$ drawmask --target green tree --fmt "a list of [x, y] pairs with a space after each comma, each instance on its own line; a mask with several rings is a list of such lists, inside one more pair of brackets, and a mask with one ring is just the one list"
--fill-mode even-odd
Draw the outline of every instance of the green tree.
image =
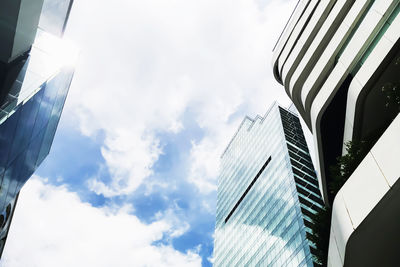
[[346, 148], [346, 154], [342, 156], [337, 158], [337, 164], [330, 167], [330, 181], [329, 186], [330, 194], [334, 197], [356, 168], [361, 162], [367, 153], [367, 142], [363, 141], [350, 141], [345, 144]]
[[393, 108], [397, 109], [398, 112], [400, 112], [400, 83], [398, 82], [389, 82], [384, 85], [383, 85], [381, 89], [384, 94], [385, 94], [386, 102], [385, 106], [388, 108]]
[[309, 236], [309, 240], [315, 244], [317, 250], [314, 256], [314, 261], [318, 263], [323, 266], [327, 266], [327, 257], [328, 253], [329, 241], [331, 221], [331, 216], [332, 212], [330, 207], [325, 207], [320, 210], [310, 218], [313, 220], [312, 226], [312, 230], [313, 234]]
[[[330, 168], [329, 190], [333, 198], [361, 162], [368, 151], [368, 146], [366, 141], [350, 141], [345, 144], [347, 154], [337, 158], [337, 163]], [[314, 243], [317, 249], [314, 261], [323, 266], [327, 266], [327, 259], [329, 243], [331, 222], [332, 211], [330, 207], [324, 207], [323, 209], [317, 210], [317, 213], [312, 216], [312, 233], [308, 237], [310, 241]]]
[[[389, 81], [383, 85], [381, 89], [385, 96], [386, 102], [385, 106], [388, 108], [392, 108], [397, 109], [398, 112], [400, 112], [400, 81], [397, 75], [395, 79], [394, 77], [394, 81]], [[396, 57], [398, 58], [394, 60], [394, 63], [395, 73], [399, 73], [400, 69], [400, 57]]]

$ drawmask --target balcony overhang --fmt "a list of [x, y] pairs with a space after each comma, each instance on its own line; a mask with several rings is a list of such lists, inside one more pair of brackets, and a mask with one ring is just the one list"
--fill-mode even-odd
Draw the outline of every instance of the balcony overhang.
[[367, 155], [337, 194], [334, 201], [332, 215], [332, 222], [328, 258], [328, 266], [398, 266], [398, 259], [397, 242], [400, 238], [400, 229], [398, 225], [400, 214], [398, 206], [400, 199], [400, 166], [398, 162], [400, 151], [400, 115], [398, 115]]

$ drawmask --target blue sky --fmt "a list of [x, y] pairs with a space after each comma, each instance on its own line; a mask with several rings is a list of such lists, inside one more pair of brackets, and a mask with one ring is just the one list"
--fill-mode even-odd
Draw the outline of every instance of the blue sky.
[[[207, 259], [212, 253], [212, 234], [214, 230], [214, 210], [202, 210], [201, 204], [196, 201], [201, 197], [194, 186], [185, 180], [185, 166], [188, 166], [187, 160], [192, 140], [200, 140], [203, 135], [201, 130], [195, 125], [191, 125], [183, 130], [176, 134], [159, 134], [163, 153], [153, 165], [154, 174], [145, 179], [154, 183], [168, 183], [167, 187], [154, 185], [150, 192], [145, 183], [141, 185], [131, 194], [107, 198], [100, 194], [95, 193], [87, 187], [87, 179], [95, 175], [99, 175], [99, 171], [105, 163], [100, 150], [103, 139], [101, 134], [95, 138], [88, 138], [73, 130], [62, 120], [59, 126], [59, 131], [52, 147], [52, 155], [60, 155], [51, 160], [46, 160], [36, 172], [39, 177], [48, 177], [48, 183], [56, 185], [67, 185], [69, 191], [77, 192], [81, 200], [89, 203], [95, 207], [103, 207], [112, 204], [121, 205], [128, 203], [133, 206], [135, 215], [144, 223], [151, 223], [157, 220], [156, 214], [172, 208], [178, 219], [190, 223], [190, 228], [181, 235], [171, 240], [169, 236], [165, 236], [155, 243], [160, 244], [172, 244], [175, 249], [184, 252], [189, 249], [193, 249], [201, 245], [198, 253], [203, 257], [203, 266], [211, 266]], [[216, 194], [214, 192], [209, 194], [209, 206], [215, 208]], [[112, 179], [106, 170], [101, 170], [101, 178], [106, 183]], [[64, 168], [66, 162], [72, 168]], [[77, 157], [76, 151], [80, 151]]]
[[50, 154], [23, 189], [14, 218], [4, 256], [6, 266], [211, 266], [219, 157], [245, 115], [263, 114], [275, 99], [285, 105], [289, 103], [281, 86], [275, 82], [270, 65], [273, 47], [295, 4], [295, 0], [205, 0], [201, 1], [183, 0], [114, 1], [82, 0], [74, 3], [65, 38], [75, 43], [81, 52], [71, 88]]

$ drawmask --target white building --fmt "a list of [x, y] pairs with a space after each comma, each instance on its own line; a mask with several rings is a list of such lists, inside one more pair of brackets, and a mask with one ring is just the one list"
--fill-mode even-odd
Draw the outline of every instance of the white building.
[[[397, 242], [400, 238], [400, 182], [397, 182], [400, 176], [400, 118], [399, 114], [400, 98], [400, 9], [399, 0], [300, 0], [296, 7], [274, 49], [273, 69], [276, 79], [284, 85], [286, 91], [314, 136], [316, 159], [315, 164], [326, 203], [333, 203], [332, 220], [328, 259], [328, 266], [400, 266], [397, 254]], [[329, 166], [335, 164], [337, 157], [346, 153], [344, 143], [357, 140], [370, 143], [369, 152], [335, 197], [329, 194]]]

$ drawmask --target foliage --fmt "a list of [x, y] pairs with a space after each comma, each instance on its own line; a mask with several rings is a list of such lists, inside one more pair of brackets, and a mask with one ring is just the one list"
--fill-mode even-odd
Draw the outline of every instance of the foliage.
[[329, 186], [330, 194], [334, 197], [356, 168], [361, 162], [364, 157], [368, 151], [367, 148], [367, 143], [364, 141], [350, 141], [345, 144], [347, 153], [342, 156], [337, 158], [337, 164], [330, 167], [330, 182]]
[[[331, 170], [329, 189], [333, 198], [337, 193], [353, 172], [360, 163], [368, 151], [368, 146], [366, 141], [351, 141], [345, 144], [347, 153], [342, 156], [337, 158], [337, 164], [330, 167], [330, 172]], [[308, 237], [310, 241], [314, 243], [317, 249], [314, 261], [323, 266], [327, 266], [327, 258], [329, 243], [329, 239], [331, 223], [331, 218], [332, 212], [330, 207], [325, 207], [322, 209], [318, 209], [316, 214], [313, 215], [311, 219], [313, 220], [312, 227], [312, 234]]]
[[383, 85], [381, 89], [382, 91], [385, 95], [386, 101], [386, 105], [385, 103], [386, 108], [394, 108], [398, 110], [396, 111], [400, 111], [400, 83], [396, 82], [395, 83], [391, 82], [389, 82], [384, 85]]
[[[397, 80], [388, 82], [382, 86], [381, 90], [385, 95], [386, 101], [386, 105], [385, 103], [386, 108], [392, 108], [397, 109], [398, 112], [400, 112], [400, 84], [398, 76], [397, 75]], [[399, 71], [400, 63], [400, 57], [399, 57], [394, 61], [394, 65], [397, 70], [395, 71]]]
[[[364, 158], [373, 142], [372, 139], [370, 143], [363, 141], [351, 141], [346, 143], [346, 154], [337, 158], [337, 163], [330, 167], [329, 187], [329, 192], [333, 200], [340, 188], [341, 188]], [[308, 239], [315, 244], [317, 249], [314, 261], [323, 266], [327, 266], [327, 257], [328, 253], [332, 211], [330, 207], [324, 207], [323, 209], [317, 210], [317, 213], [312, 216], [312, 234], [308, 235]], [[400, 84], [399, 80], [394, 82], [388, 82], [383, 85], [381, 89], [386, 99], [385, 107], [391, 110], [395, 110], [400, 113]], [[400, 57], [398, 57], [395, 62], [396, 67], [400, 67]]]
[[329, 244], [329, 240], [331, 221], [331, 207], [325, 207], [320, 210], [310, 218], [313, 220], [312, 226], [312, 230], [313, 234], [309, 236], [309, 240], [315, 244], [317, 250], [314, 256], [314, 261], [318, 263], [323, 266], [327, 266], [327, 255]]

